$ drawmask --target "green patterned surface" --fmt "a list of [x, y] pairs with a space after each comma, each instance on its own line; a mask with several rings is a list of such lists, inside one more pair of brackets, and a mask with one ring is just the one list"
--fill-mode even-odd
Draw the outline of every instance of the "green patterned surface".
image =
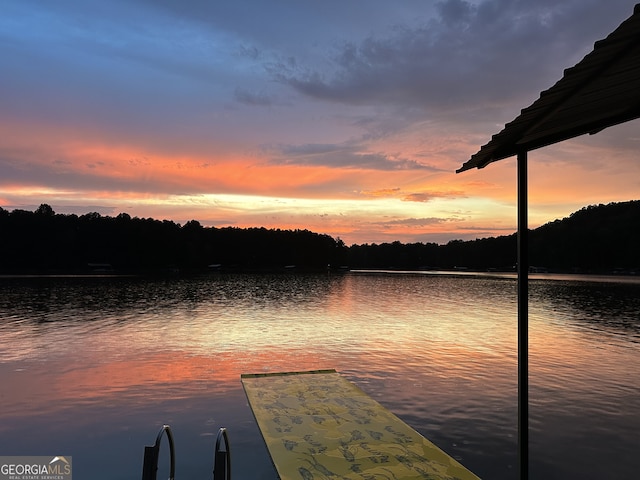
[[418, 433], [357, 387], [342, 377], [334, 370], [269, 374], [242, 374], [242, 382], [249, 402], [281, 480], [342, 479], [374, 480], [383, 479], [397, 480], [406, 479], [477, 479], [479, 478]]

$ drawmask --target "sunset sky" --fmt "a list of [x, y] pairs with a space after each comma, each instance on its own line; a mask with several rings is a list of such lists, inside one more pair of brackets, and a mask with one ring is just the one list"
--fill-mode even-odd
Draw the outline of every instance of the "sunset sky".
[[[320, 1], [282, 0], [160, 0], [58, 1], [2, 0], [0, 12], [0, 207], [33, 210], [45, 202], [58, 213], [128, 214], [184, 222], [195, 219], [205, 226], [300, 228], [341, 238], [345, 243], [436, 242], [510, 234], [516, 230], [515, 159], [507, 159], [480, 170], [454, 174], [458, 167], [557, 80], [633, 12], [633, 0], [398, 0]], [[639, 120], [530, 153], [530, 227], [537, 227], [588, 205], [640, 198]]]

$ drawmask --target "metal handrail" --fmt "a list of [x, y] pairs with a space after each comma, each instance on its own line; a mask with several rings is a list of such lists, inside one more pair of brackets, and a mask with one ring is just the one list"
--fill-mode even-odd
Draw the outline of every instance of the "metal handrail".
[[173, 436], [169, 425], [163, 425], [158, 434], [154, 446], [145, 446], [142, 477], [142, 480], [156, 480], [157, 476], [159, 453], [162, 435], [166, 432], [169, 444], [170, 456], [170, 473], [169, 480], [174, 480], [175, 476], [175, 456]]
[[[142, 480], [157, 480], [158, 463], [161, 440], [164, 433], [166, 433], [169, 443], [170, 457], [170, 471], [169, 480], [174, 480], [175, 476], [175, 455], [173, 435], [169, 425], [163, 425], [158, 434], [154, 446], [145, 446], [144, 453]], [[213, 480], [231, 480], [231, 469], [230, 446], [226, 428], [220, 428], [217, 436], [214, 453], [214, 459]]]
[[[217, 436], [214, 454], [214, 461], [213, 480], [231, 480], [231, 469], [230, 446], [226, 428], [220, 428]], [[222, 449], [222, 444], [224, 441], [224, 449]]]

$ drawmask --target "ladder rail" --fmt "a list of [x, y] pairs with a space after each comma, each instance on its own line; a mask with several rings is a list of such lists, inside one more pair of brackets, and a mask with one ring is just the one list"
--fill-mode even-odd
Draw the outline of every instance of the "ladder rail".
[[170, 426], [165, 424], [161, 428], [156, 438], [155, 444], [152, 446], [145, 446], [143, 466], [142, 480], [157, 480], [157, 475], [159, 454], [162, 437], [165, 432], [168, 439], [170, 455], [170, 473], [169, 480], [174, 480], [175, 476], [175, 452], [173, 436]]

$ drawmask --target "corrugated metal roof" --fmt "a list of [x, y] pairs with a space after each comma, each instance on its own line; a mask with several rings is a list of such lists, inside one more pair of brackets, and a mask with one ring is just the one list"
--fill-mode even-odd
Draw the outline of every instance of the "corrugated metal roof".
[[539, 99], [530, 106], [522, 110], [520, 115], [511, 122], [457, 170], [457, 174], [473, 168], [482, 168], [492, 162], [513, 156], [522, 151], [528, 151], [588, 133], [593, 134], [605, 128], [640, 117], [640, 4], [636, 4], [632, 15], [606, 38], [595, 43], [593, 51], [587, 55], [575, 66], [564, 71], [563, 78], [550, 88], [542, 92]]

